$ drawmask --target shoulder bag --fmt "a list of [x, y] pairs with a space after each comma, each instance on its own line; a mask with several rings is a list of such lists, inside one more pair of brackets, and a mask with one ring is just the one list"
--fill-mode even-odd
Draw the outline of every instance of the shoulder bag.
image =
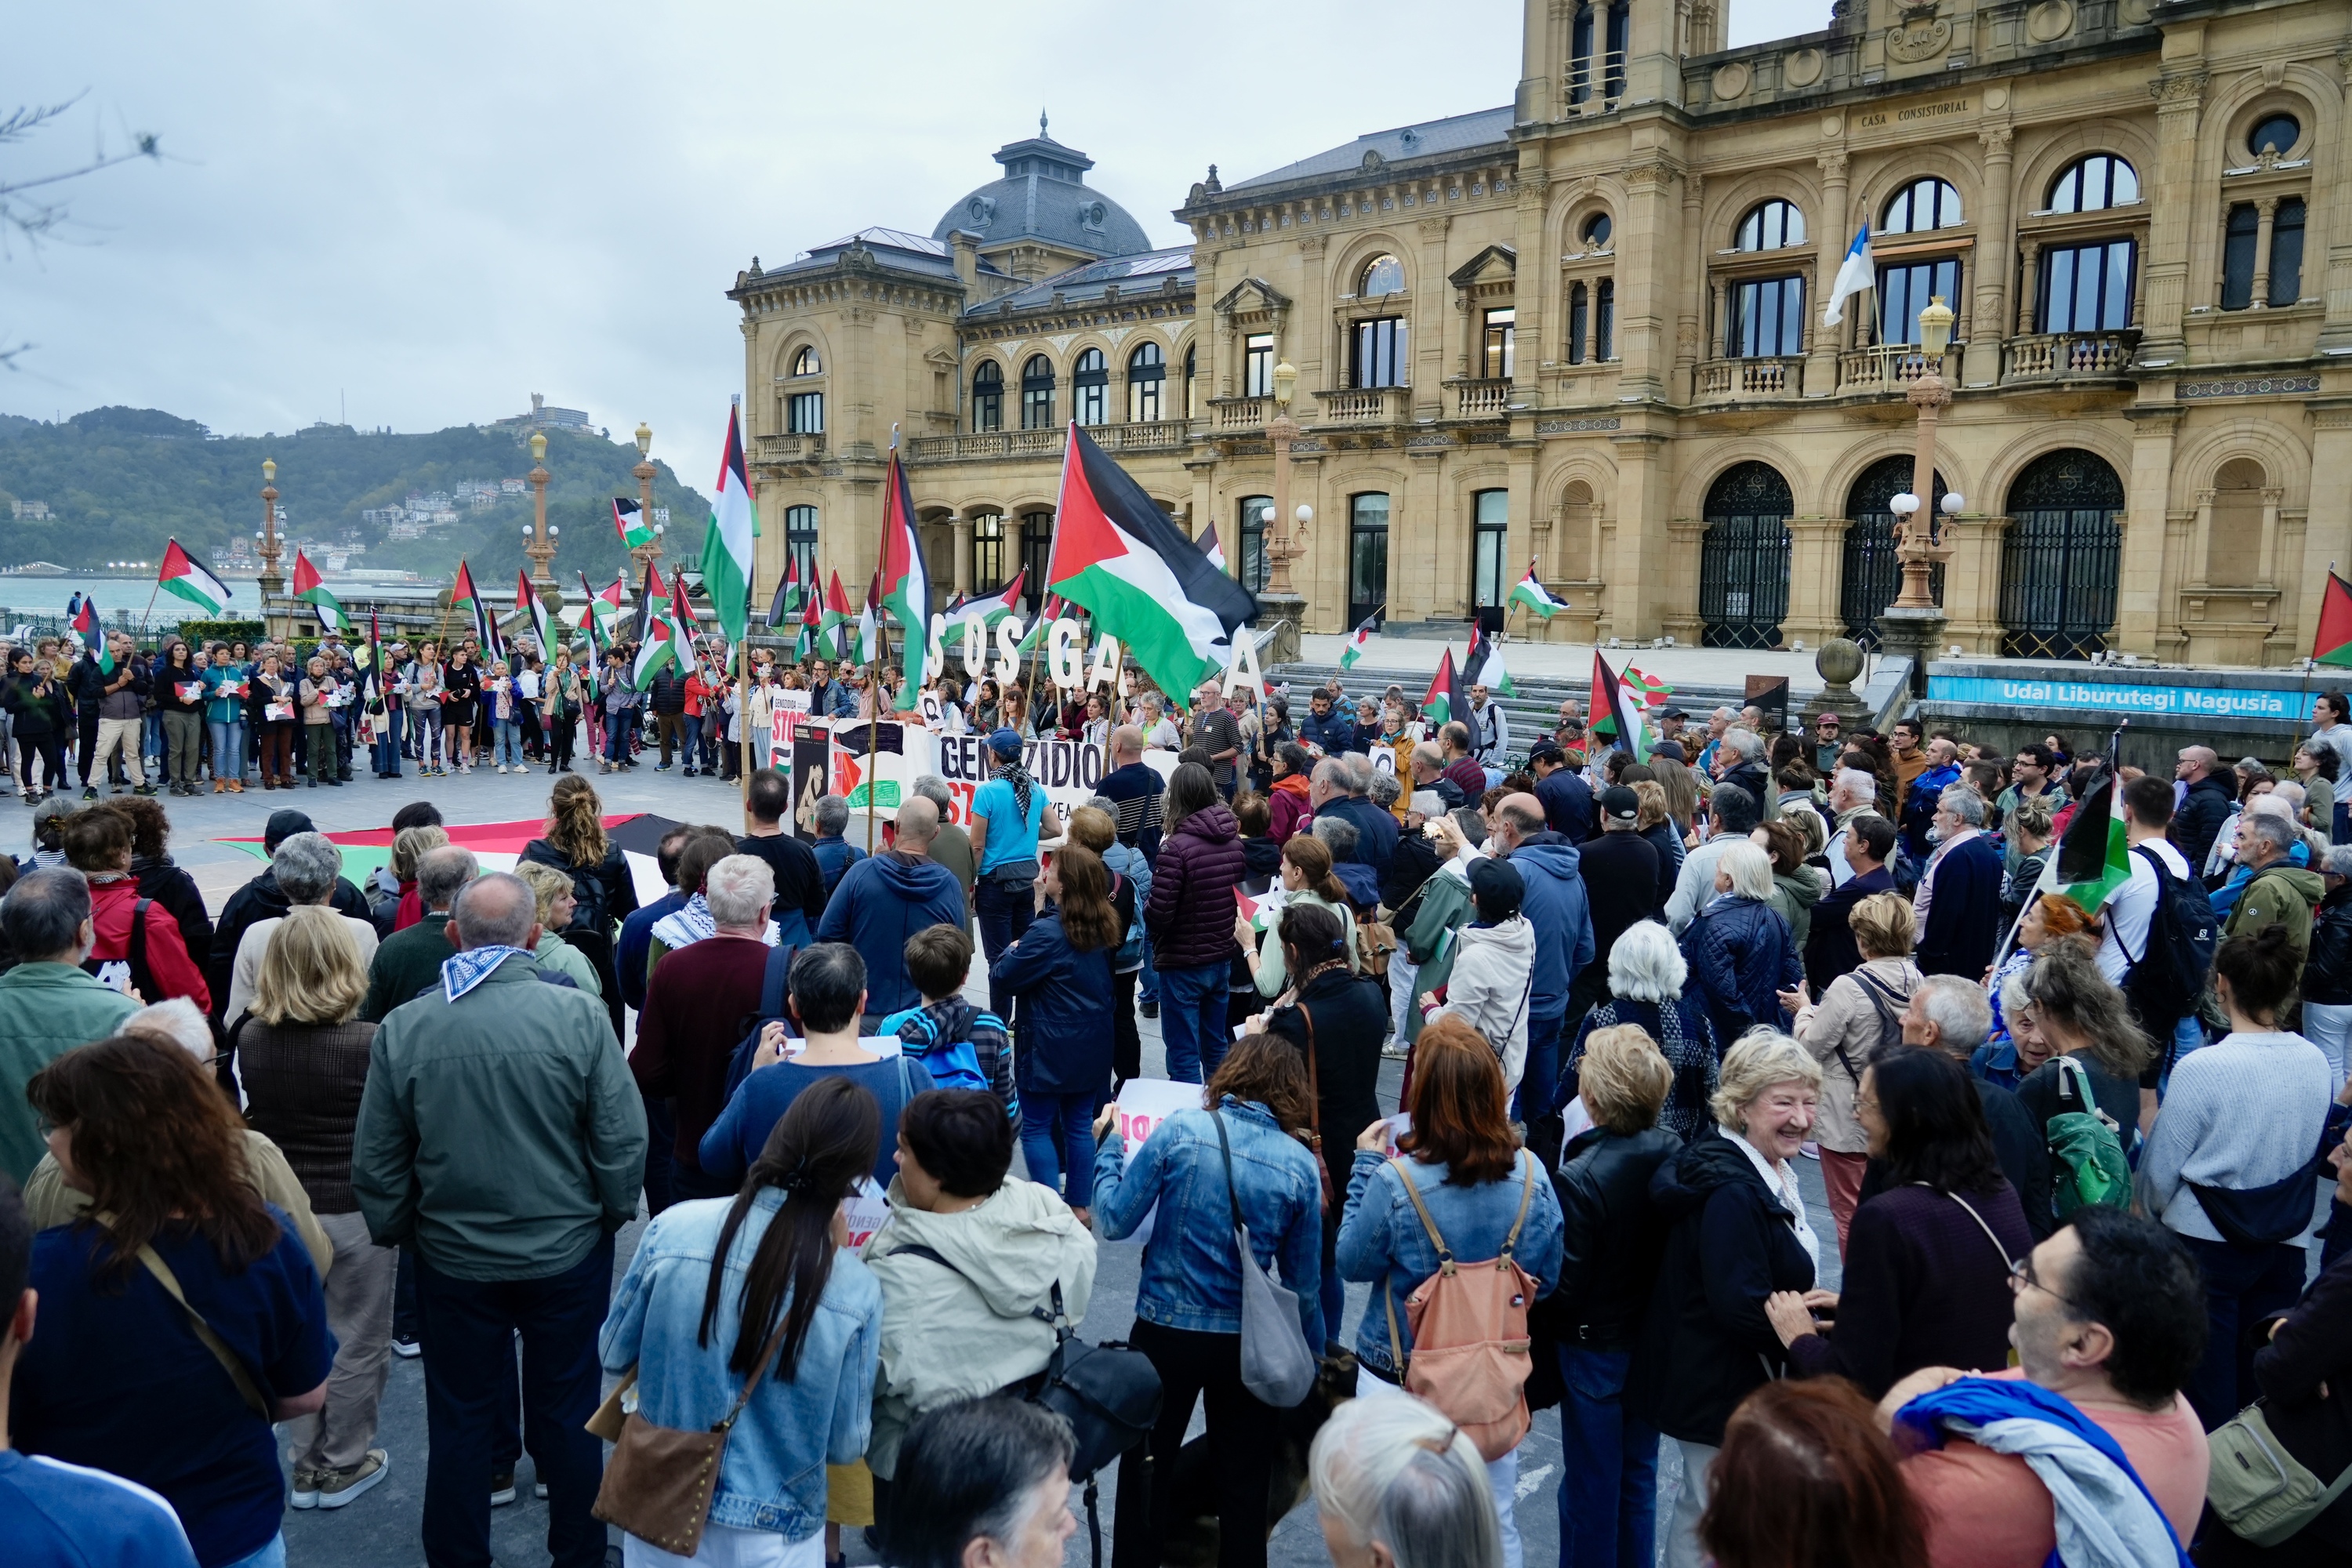
[[[246, 1405], [265, 1422], [271, 1420], [268, 1404], [244, 1363], [187, 1300], [174, 1273], [151, 1245], [142, 1245], [137, 1255], [138, 1260], [186, 1315], [194, 1333], [226, 1370]], [[94, 1213], [92, 1217], [111, 1227], [112, 1215]]]
[[[621, 1417], [613, 1452], [592, 1510], [593, 1517], [677, 1556], [692, 1557], [699, 1548], [730, 1431], [781, 1349], [786, 1325], [779, 1321], [744, 1388], [725, 1417], [703, 1432], [656, 1426], [634, 1409]], [[635, 1381], [635, 1370], [588, 1425], [599, 1436], [610, 1430], [608, 1411], [616, 1411], [620, 1394]]]
[[1299, 1320], [1297, 1293], [1274, 1282], [1254, 1257], [1234, 1180], [1229, 1142], [1219, 1108], [1210, 1111], [1218, 1136], [1229, 1189], [1234, 1233], [1238, 1250], [1241, 1288], [1240, 1359], [1242, 1382], [1254, 1397], [1276, 1409], [1295, 1408], [1306, 1398], [1317, 1377], [1317, 1362]]
[[2260, 1400], [2210, 1434], [2207, 1501], [2214, 1515], [2232, 1533], [2258, 1547], [2273, 1547], [2286, 1542], [2335, 1503], [2352, 1484], [2352, 1467], [2326, 1484], [2293, 1456], [2270, 1427]]

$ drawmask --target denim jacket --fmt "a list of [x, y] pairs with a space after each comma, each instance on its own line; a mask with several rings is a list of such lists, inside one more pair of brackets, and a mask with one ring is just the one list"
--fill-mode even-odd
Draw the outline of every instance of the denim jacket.
[[[1233, 1235], [1232, 1204], [1215, 1126], [1206, 1110], [1185, 1109], [1170, 1115], [1147, 1140], [1130, 1171], [1118, 1130], [1096, 1156], [1093, 1195], [1098, 1236], [1115, 1241], [1132, 1234], [1158, 1204], [1158, 1215], [1145, 1249], [1136, 1306], [1137, 1318], [1189, 1331], [1236, 1334], [1241, 1327], [1240, 1267]], [[1280, 1128], [1265, 1106], [1224, 1096], [1221, 1105], [1244, 1221], [1260, 1266], [1278, 1268], [1280, 1283], [1297, 1293], [1302, 1325], [1311, 1348], [1325, 1344], [1319, 1298], [1321, 1249], [1320, 1179], [1313, 1153]], [[1559, 1226], [1556, 1204], [1551, 1226], [1556, 1273]]]
[[[1405, 1298], [1439, 1269], [1438, 1253], [1401, 1182], [1402, 1173], [1382, 1155], [1359, 1149], [1349, 1184], [1344, 1214], [1336, 1244], [1337, 1267], [1345, 1280], [1373, 1282], [1374, 1293], [1360, 1321], [1356, 1350], [1360, 1362], [1393, 1382], [1400, 1376], [1391, 1344], [1387, 1300], [1393, 1301], [1397, 1341], [1409, 1353], [1412, 1342]], [[1470, 1187], [1445, 1184], [1448, 1165], [1405, 1159], [1423, 1202], [1458, 1265], [1496, 1258], [1519, 1209], [1525, 1179], [1532, 1172], [1534, 1187], [1512, 1256], [1537, 1284], [1537, 1296], [1548, 1296], [1559, 1282], [1563, 1251], [1563, 1218], [1554, 1189], [1532, 1154], [1521, 1148], [1511, 1177]]]
[[[771, 1372], [736, 1425], [725, 1450], [709, 1518], [728, 1526], [776, 1532], [793, 1542], [804, 1541], [823, 1529], [827, 1505], [826, 1463], [848, 1464], [863, 1457], [868, 1443], [883, 1307], [879, 1285], [863, 1262], [845, 1249], [835, 1257], [829, 1280], [801, 1351], [796, 1376], [787, 1382]], [[650, 1223], [616, 1290], [600, 1335], [599, 1354], [606, 1372], [639, 1369], [639, 1413], [649, 1422], [674, 1429], [702, 1431], [724, 1418], [741, 1391], [742, 1380], [726, 1365], [737, 1337], [748, 1263], [782, 1205], [782, 1193], [772, 1187], [760, 1193], [733, 1241], [709, 1346], [696, 1343], [710, 1263], [731, 1200], [693, 1201], [672, 1205]]]

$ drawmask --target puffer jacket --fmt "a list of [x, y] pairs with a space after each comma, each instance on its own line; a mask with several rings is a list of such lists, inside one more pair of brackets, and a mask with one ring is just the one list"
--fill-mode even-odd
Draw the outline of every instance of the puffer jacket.
[[904, 1432], [919, 1414], [960, 1400], [982, 1396], [1045, 1368], [1056, 1340], [1054, 1327], [1032, 1315], [1033, 1308], [1052, 1308], [1052, 1288], [1058, 1282], [1070, 1321], [1085, 1318], [1098, 1261], [1095, 1238], [1060, 1197], [1043, 1185], [1007, 1174], [998, 1191], [974, 1207], [949, 1215], [911, 1207], [898, 1178], [888, 1188], [888, 1215], [860, 1255], [883, 1291], [882, 1328], [868, 1463], [881, 1478], [891, 1479]]
[[2229, 782], [2220, 776], [2210, 774], [2191, 783], [2170, 824], [2170, 837], [2194, 871], [2201, 868], [2235, 803]]
[[1516, 1089], [1524, 1072], [1536, 939], [1533, 924], [1521, 914], [1495, 925], [1470, 924], [1457, 931], [1458, 948], [1447, 984], [1445, 1003], [1431, 1016], [1461, 1017], [1483, 1036], [1500, 1058], [1507, 1090]]
[[1082, 951], [1074, 946], [1063, 926], [1059, 910], [1050, 906], [991, 967], [990, 981], [1015, 997], [1013, 1026], [1015, 1079], [1023, 1095], [1102, 1094], [1111, 1078], [1114, 993], [1111, 962], [1115, 948]]
[[1700, 911], [1682, 938], [1682, 945], [1689, 971], [1689, 989], [1704, 997], [1718, 1044], [1726, 1049], [1757, 1024], [1786, 1030], [1790, 1021], [1777, 999], [1779, 990], [1794, 990], [1802, 977], [1802, 964], [1787, 923], [1767, 902], [1726, 893], [1716, 897]]
[[1220, 802], [1195, 811], [1163, 839], [1154, 868], [1153, 885], [1143, 912], [1159, 970], [1190, 970], [1225, 963], [1234, 954], [1234, 890], [1244, 873], [1244, 858], [1234, 813]]
[[2306, 965], [2303, 976], [2303, 999], [2311, 1005], [2336, 1005], [2352, 1004], [2352, 883], [2347, 883], [2327, 893], [2321, 902], [2311, 932]]

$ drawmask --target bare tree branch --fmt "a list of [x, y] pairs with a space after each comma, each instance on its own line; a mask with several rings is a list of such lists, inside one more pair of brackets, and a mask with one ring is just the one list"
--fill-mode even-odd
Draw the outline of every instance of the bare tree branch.
[[[69, 216], [69, 208], [62, 200], [33, 196], [26, 193], [63, 184], [112, 166], [142, 158], [161, 160], [160, 137], [151, 132], [134, 133], [129, 149], [110, 153], [101, 143], [89, 159], [73, 166], [17, 179], [0, 178], [0, 254], [5, 254], [5, 235], [11, 230], [35, 247]], [[73, 108], [83, 94], [58, 104], [20, 106], [0, 118], [0, 145], [26, 142]]]

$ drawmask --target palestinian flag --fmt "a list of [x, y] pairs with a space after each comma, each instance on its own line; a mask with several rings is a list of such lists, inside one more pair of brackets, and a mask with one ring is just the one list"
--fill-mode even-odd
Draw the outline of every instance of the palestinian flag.
[[158, 587], [170, 592], [199, 606], [207, 616], [217, 617], [231, 601], [231, 590], [216, 574], [184, 549], [174, 538], [168, 541], [166, 552], [159, 572]]
[[[1041, 647], [1052, 622], [1064, 616], [1068, 606], [1058, 595], [1048, 593], [1043, 603], [1037, 618], [1027, 629], [1016, 646], [1016, 654], [1024, 658], [1031, 657]], [[1187, 687], [1185, 695], [1189, 698], [1192, 689]]]
[[802, 622], [794, 650], [794, 659], [805, 659], [816, 654], [821, 647], [822, 624], [822, 595], [812, 584], [802, 608]]
[[[885, 510], [875, 593], [869, 595], [868, 615], [886, 608], [903, 628], [901, 695], [910, 702], [922, 687], [933, 601], [929, 571], [921, 552], [911, 494], [899, 453], [893, 447], [885, 485]], [[870, 665], [879, 657], [879, 646], [869, 645], [866, 658]]]
[[633, 550], [652, 544], [655, 538], [650, 520], [637, 499], [614, 496], [612, 500], [612, 513], [616, 531], [625, 547]]
[[462, 612], [473, 619], [478, 636], [486, 652], [490, 646], [490, 638], [481, 633], [485, 617], [478, 594], [472, 580], [467, 563], [462, 558], [450, 592], [449, 609], [453, 614]]
[[660, 581], [656, 567], [649, 561], [646, 565], [635, 610], [633, 640], [641, 645], [648, 639], [652, 626], [657, 618], [655, 607], [656, 596], [660, 590]]
[[1421, 717], [1433, 726], [1440, 727], [1457, 719], [1466, 719], [1469, 708], [1449, 646], [1444, 650], [1440, 666], [1421, 705]]
[[877, 665], [881, 656], [877, 608], [870, 595], [864, 605], [857, 621], [858, 637], [855, 658], [859, 666], [868, 668]]
[[[720, 629], [730, 643], [740, 641], [747, 631], [758, 525], [750, 490], [737, 406], [730, 406], [721, 468], [707, 531], [701, 564], [704, 588], [712, 601]], [[911, 531], [911, 506], [907, 512]]]
[[1569, 607], [1566, 601], [1557, 599], [1547, 591], [1538, 578], [1535, 563], [1531, 561], [1529, 571], [1507, 597], [1507, 605], [1514, 604], [1521, 605], [1540, 618], [1549, 619], [1559, 611]]
[[1089, 612], [1097, 625], [1115, 630], [1140, 666], [1166, 692], [1189, 692], [1222, 668], [1213, 649], [1231, 643], [1257, 613], [1254, 595], [1209, 560], [1131, 479], [1108, 458], [1087, 429], [1073, 422], [1069, 429], [1046, 586]]
[[1485, 685], [1491, 694], [1516, 697], [1517, 693], [1510, 679], [1498, 647], [1482, 630], [1474, 637], [1465, 665], [1470, 685]]
[[1339, 670], [1345, 671], [1351, 668], [1363, 656], [1375, 631], [1377, 619], [1376, 616], [1360, 624], [1349, 636], [1339, 662]]
[[535, 636], [541, 659], [551, 661], [557, 647], [549, 614], [542, 601], [530, 583], [528, 571], [519, 571], [517, 605], [528, 613], [527, 624]]
[[984, 630], [992, 632], [999, 622], [1016, 613], [1025, 577], [1025, 570], [1017, 573], [1012, 584], [992, 594], [967, 597], [950, 608], [946, 615], [947, 625], [952, 631], [971, 621], [978, 621]]
[[[581, 620], [589, 644], [587, 668], [583, 671], [591, 694], [599, 694], [604, 657], [609, 650], [609, 638], [600, 610], [606, 601], [590, 587], [583, 572], [580, 575], [585, 597]], [[613, 610], [617, 614], [621, 580], [617, 579], [610, 591], [614, 595]]]
[[75, 597], [78, 604], [73, 615], [71, 628], [101, 672], [110, 677], [115, 672], [116, 666], [108, 638], [103, 635], [94, 598], [78, 594]]
[[1228, 563], [1219, 542], [1215, 522], [1213, 519], [1196, 542], [1202, 552], [1221, 574], [1228, 571]]
[[1255, 931], [1265, 931], [1276, 928], [1286, 901], [1286, 894], [1279, 888], [1255, 897], [1244, 892], [1236, 885], [1235, 891], [1237, 911], [1249, 921]]
[[799, 573], [799, 557], [797, 552], [787, 551], [787, 568], [779, 583], [766, 618], [766, 626], [772, 634], [797, 616], [801, 606], [803, 594]]
[[295, 599], [310, 604], [324, 631], [331, 633], [348, 629], [350, 623], [338, 600], [325, 586], [320, 574], [298, 547], [292, 579], [292, 595]]
[[1652, 742], [1643, 700], [1634, 687], [1609, 668], [1603, 658], [1596, 649], [1588, 710], [1591, 734], [1609, 736], [1615, 750], [1626, 752], [1638, 763], [1646, 760]]
[[817, 627], [817, 646], [822, 656], [829, 659], [837, 659], [845, 655], [845, 641], [839, 628], [854, 623], [856, 617], [850, 607], [836, 570], [831, 574]]
[[2074, 813], [2052, 859], [2054, 889], [2093, 915], [2130, 879], [2132, 870], [2120, 785], [2112, 760]]
[[700, 634], [698, 619], [690, 603], [683, 575], [682, 565], [674, 565], [667, 614], [671, 633], [676, 642], [676, 655], [681, 672], [690, 672], [695, 667], [695, 646]]
[[2334, 666], [2352, 666], [2352, 584], [2330, 568], [2325, 587], [2311, 658], [2317, 663]]
[[631, 674], [632, 689], [642, 691], [647, 689], [665, 665], [677, 663], [679, 656], [675, 645], [677, 640], [671, 621], [666, 616], [652, 620], [640, 645]]

